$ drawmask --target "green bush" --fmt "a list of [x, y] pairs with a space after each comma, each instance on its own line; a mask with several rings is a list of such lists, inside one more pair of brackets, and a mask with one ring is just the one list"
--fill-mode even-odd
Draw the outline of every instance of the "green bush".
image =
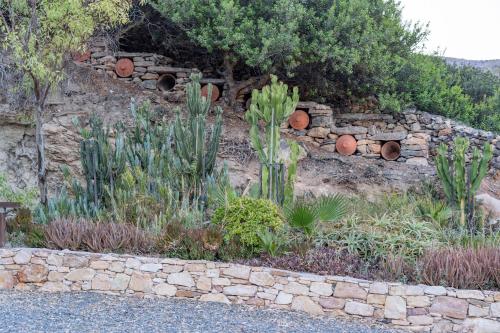
[[214, 213], [212, 217], [212, 223], [223, 226], [225, 233], [225, 240], [228, 241], [235, 237], [239, 237], [242, 244], [251, 247], [257, 247], [261, 243], [259, 235], [268, 231], [276, 231], [282, 229], [284, 224], [281, 214], [277, 206], [271, 201], [264, 199], [258, 199], [247, 197], [240, 197], [230, 201], [227, 207], [219, 207]]

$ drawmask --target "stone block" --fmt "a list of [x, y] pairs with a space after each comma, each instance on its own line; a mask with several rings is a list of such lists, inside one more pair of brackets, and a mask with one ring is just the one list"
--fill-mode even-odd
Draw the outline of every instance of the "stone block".
[[468, 303], [466, 300], [453, 297], [443, 296], [437, 296], [434, 300], [430, 309], [430, 313], [435, 313], [452, 318], [457, 319], [465, 319], [467, 314], [468, 308]]
[[189, 273], [185, 272], [182, 272], [178, 273], [172, 273], [168, 276], [167, 281], [170, 284], [183, 286], [188, 287], [194, 287], [195, 283], [192, 277]]
[[324, 296], [330, 296], [334, 293], [333, 292], [332, 284], [321, 282], [312, 282], [310, 286], [310, 291], [319, 295]]
[[328, 128], [320, 127], [316, 127], [311, 129], [307, 132], [307, 136], [313, 137], [316, 138], [326, 138], [330, 132], [330, 129]]
[[373, 316], [374, 311], [374, 307], [368, 304], [353, 301], [349, 301], [347, 302], [346, 302], [344, 311], [349, 314], [364, 316], [368, 317]]
[[223, 275], [224, 275], [241, 279], [249, 279], [250, 272], [250, 268], [245, 266], [233, 265], [231, 267], [223, 269]]
[[306, 296], [296, 296], [293, 300], [291, 305], [291, 309], [293, 310], [306, 312], [310, 314], [316, 315], [320, 315], [324, 314], [324, 312], [321, 306], [313, 301], [310, 297]]
[[367, 293], [365, 289], [360, 287], [359, 285], [353, 283], [343, 282], [338, 282], [335, 287], [334, 294], [335, 297], [346, 298], [361, 299], [366, 300], [367, 296]]
[[202, 294], [199, 300], [201, 301], [210, 302], [215, 302], [227, 304], [231, 304], [230, 300], [223, 294], [221, 293], [211, 293], [209, 294]]
[[385, 318], [394, 319], [406, 319], [406, 301], [403, 297], [399, 296], [387, 296], [385, 303], [384, 312], [384, 314]]
[[223, 292], [225, 295], [240, 296], [253, 296], [255, 295], [257, 291], [257, 287], [252, 285], [234, 285], [232, 286], [224, 287]]
[[270, 273], [266, 272], [252, 272], [250, 275], [249, 282], [259, 286], [272, 286], [274, 285], [275, 281], [273, 277]]

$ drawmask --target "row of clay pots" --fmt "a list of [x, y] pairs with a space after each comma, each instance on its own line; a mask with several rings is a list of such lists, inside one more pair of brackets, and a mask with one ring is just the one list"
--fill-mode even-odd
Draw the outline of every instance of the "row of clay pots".
[[[337, 139], [335, 147], [338, 153], [345, 156], [352, 155], [356, 150], [357, 146], [357, 142], [355, 138], [351, 135], [342, 135]], [[398, 142], [392, 141], [388, 141], [382, 145], [381, 150], [381, 155], [384, 159], [392, 161], [397, 159], [400, 155], [400, 146]]]

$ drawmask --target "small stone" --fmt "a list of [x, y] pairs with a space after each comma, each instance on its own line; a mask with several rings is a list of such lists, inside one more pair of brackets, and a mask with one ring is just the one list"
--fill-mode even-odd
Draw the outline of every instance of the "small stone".
[[431, 302], [429, 297], [427, 296], [408, 296], [407, 299], [407, 305], [410, 307], [427, 307], [431, 305]]
[[441, 286], [427, 286], [429, 287], [425, 287], [424, 291], [426, 295], [427, 294], [439, 296], [447, 295], [445, 294], [447, 293], [446, 288], [445, 288]]
[[484, 317], [488, 316], [489, 313], [489, 309], [487, 308], [480, 307], [475, 305], [469, 304], [468, 314], [472, 317]]
[[203, 264], [197, 264], [189, 263], [191, 264], [186, 264], [184, 270], [190, 272], [203, 272], [206, 270], [206, 266]]
[[172, 297], [176, 295], [177, 289], [176, 287], [165, 283], [162, 283], [155, 286], [154, 285], [153, 292], [156, 294], [162, 296], [167, 296]]
[[277, 297], [275, 296], [277, 295], [264, 292], [257, 292], [256, 296], [258, 297], [256, 298], [264, 299], [272, 301]]
[[231, 281], [227, 278], [214, 278], [212, 279], [212, 283], [213, 285], [222, 286], [227, 286], [231, 285]]
[[48, 281], [50, 282], [46, 282], [39, 290], [39, 291], [46, 292], [68, 292], [70, 291], [70, 287], [61, 282], [56, 282]]
[[366, 127], [358, 126], [348, 126], [344, 127], [332, 127], [330, 132], [339, 135], [350, 135], [365, 134], [369, 131]]
[[92, 261], [90, 264], [90, 268], [98, 270], [104, 270], [108, 268], [109, 266], [109, 262], [105, 261]]
[[346, 298], [354, 298], [366, 300], [367, 296], [367, 294], [366, 290], [360, 287], [356, 284], [345, 282], [338, 282], [335, 287], [334, 295], [335, 297]]
[[155, 273], [162, 269], [164, 267], [160, 264], [151, 263], [147, 263], [140, 266], [140, 270], [146, 272], [151, 272]]
[[15, 279], [12, 273], [8, 271], [0, 271], [0, 289], [13, 289], [15, 285]]
[[286, 293], [282, 291], [281, 290], [275, 300], [275, 303], [278, 304], [282, 305], [291, 304], [293, 297], [293, 295], [291, 294]]
[[111, 289], [111, 280], [108, 275], [98, 274], [92, 279], [92, 283], [91, 286], [92, 290], [96, 290], [107, 291]]
[[212, 293], [208, 294], [203, 294], [199, 299], [200, 301], [211, 302], [216, 302], [228, 304], [232, 304], [231, 303], [227, 297], [223, 294], [221, 293], [217, 293], [215, 294]]
[[223, 274], [227, 276], [233, 277], [241, 279], [248, 279], [250, 274], [250, 267], [243, 266], [237, 265], [232, 265], [232, 266], [223, 270]]
[[152, 284], [153, 284], [151, 279], [148, 275], [137, 273], [133, 273], [130, 279], [129, 285], [128, 288], [134, 291], [141, 292], [150, 292], [152, 288]]
[[301, 311], [307, 312], [307, 313], [315, 315], [320, 315], [324, 314], [324, 312], [321, 306], [313, 301], [312, 299], [306, 296], [295, 296], [292, 302], [291, 308], [292, 310]]
[[423, 166], [428, 166], [428, 162], [426, 158], [422, 157], [411, 157], [413, 158], [408, 158], [406, 161], [406, 163], [410, 165]]
[[122, 291], [126, 290], [129, 284], [131, 277], [125, 274], [121, 273], [118, 273], [113, 279], [111, 283], [110, 289], [114, 291]]
[[197, 289], [205, 291], [210, 291], [212, 288], [212, 282], [210, 278], [203, 276], [201, 276], [198, 280], [196, 284]]
[[436, 313], [453, 318], [458, 319], [465, 319], [467, 315], [468, 307], [468, 303], [466, 300], [453, 297], [443, 296], [437, 296], [434, 300], [430, 310], [431, 313]]
[[51, 254], [47, 257], [46, 261], [48, 265], [59, 267], [63, 265], [63, 257], [58, 255], [52, 254]]
[[183, 266], [177, 265], [171, 265], [167, 264], [166, 266], [164, 263], [163, 268], [163, 272], [168, 273], [173, 273], [182, 272], [184, 268]]
[[500, 302], [495, 302], [490, 305], [490, 310], [492, 318], [493, 317], [500, 317]]
[[381, 282], [373, 282], [370, 286], [369, 293], [372, 294], [381, 294], [386, 295], [388, 292], [389, 288], [387, 283]]
[[321, 282], [312, 282], [310, 287], [310, 291], [322, 296], [331, 296], [333, 293], [332, 284]]
[[433, 321], [433, 319], [431, 316], [423, 315], [419, 315], [415, 316], [408, 316], [407, 319], [411, 324], [416, 325], [432, 325]]
[[309, 291], [309, 290], [308, 286], [295, 282], [290, 282], [289, 284], [285, 285], [284, 290], [287, 294], [288, 293], [296, 295], [308, 295]]
[[397, 132], [379, 133], [372, 135], [368, 136], [368, 138], [372, 140], [383, 141], [391, 141], [395, 140], [396, 141], [405, 139], [407, 135], [407, 132], [403, 131], [399, 132]]
[[500, 332], [500, 322], [493, 320], [481, 318], [469, 318], [464, 321], [463, 327], [465, 332], [484, 333], [496, 333]]
[[319, 304], [324, 308], [329, 309], [340, 309], [344, 308], [345, 304], [345, 300], [343, 299], [330, 297], [328, 298], [322, 298], [319, 300]]
[[63, 260], [63, 264], [58, 266], [65, 266], [71, 268], [79, 268], [86, 267], [90, 266], [88, 264], [89, 260], [87, 258], [75, 255], [64, 255]]
[[192, 277], [189, 273], [185, 272], [182, 272], [178, 273], [173, 273], [168, 276], [167, 281], [169, 284], [185, 286], [186, 287], [194, 287], [195, 283]]
[[260, 286], [273, 286], [275, 282], [273, 277], [270, 273], [266, 272], [252, 272], [250, 275], [249, 282]]
[[223, 293], [227, 295], [242, 296], [253, 296], [255, 295], [257, 291], [257, 287], [252, 285], [233, 285], [235, 286], [230, 286], [226, 287], [223, 289]]
[[405, 299], [400, 296], [387, 296], [385, 303], [384, 312], [384, 314], [385, 318], [394, 319], [406, 319], [406, 303]]
[[125, 267], [133, 269], [139, 269], [140, 265], [141, 267], [141, 263], [138, 259], [132, 258], [128, 258], [125, 263]]
[[459, 298], [467, 299], [471, 299], [484, 300], [484, 295], [481, 291], [477, 290], [464, 290], [460, 289], [456, 291], [456, 296]]
[[347, 302], [346, 302], [345, 308], [344, 311], [349, 314], [364, 316], [373, 316], [374, 311], [374, 307], [370, 305], [362, 303], [351, 301]]
[[142, 87], [146, 89], [152, 90], [156, 90], [157, 88], [157, 81], [155, 80], [146, 80], [142, 82]]
[[150, 73], [148, 72], [141, 76], [141, 79], [144, 80], [157, 80], [159, 77], [159, 75], [155, 73]]
[[109, 265], [108, 270], [110, 271], [120, 273], [124, 272], [124, 264], [121, 262], [113, 262]]
[[329, 133], [330, 133], [330, 129], [328, 128], [320, 127], [316, 127], [311, 129], [307, 132], [307, 136], [313, 137], [316, 138], [326, 138]]
[[384, 305], [385, 303], [386, 296], [385, 295], [377, 294], [369, 294], [367, 298], [367, 303], [372, 304], [377, 304]]
[[52, 271], [51, 270], [48, 274], [48, 281], [54, 282], [63, 281], [64, 279], [65, 274], [60, 272]]
[[89, 268], [82, 268], [71, 271], [65, 277], [66, 280], [73, 281], [90, 281], [95, 276], [95, 272], [93, 269]]
[[22, 270], [18, 273], [18, 278], [19, 282], [26, 283], [38, 283], [47, 281], [48, 274], [48, 270], [45, 266], [41, 265], [37, 265], [36, 264], [32, 265], [24, 266]]
[[31, 251], [27, 250], [22, 250], [18, 252], [17, 252], [15, 256], [13, 258], [14, 263], [18, 264], [19, 265], [24, 265], [29, 263], [31, 259], [32, 255]]

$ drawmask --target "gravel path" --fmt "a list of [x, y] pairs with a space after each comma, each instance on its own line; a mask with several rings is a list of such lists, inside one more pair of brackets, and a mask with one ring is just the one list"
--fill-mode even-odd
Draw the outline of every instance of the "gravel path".
[[200, 302], [182, 299], [142, 299], [131, 297], [110, 296], [93, 293], [51, 293], [0, 291], [0, 332], [48, 332], [52, 333], [61, 332], [201, 332], [323, 332], [379, 333], [394, 331], [361, 323], [356, 323], [325, 317], [315, 317], [293, 312], [267, 309], [263, 310], [244, 306]]

